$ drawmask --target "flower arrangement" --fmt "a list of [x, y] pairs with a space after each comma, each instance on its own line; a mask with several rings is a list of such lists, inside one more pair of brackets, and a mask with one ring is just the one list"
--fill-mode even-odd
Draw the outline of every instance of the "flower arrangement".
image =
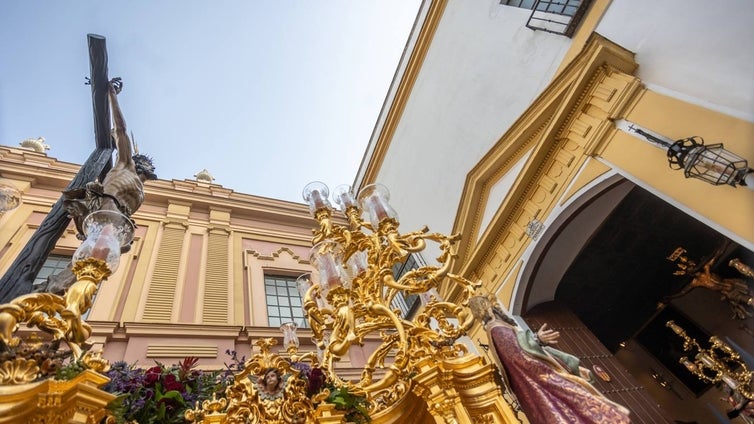
[[108, 407], [118, 424], [135, 422], [141, 424], [161, 423], [168, 424], [185, 422], [184, 415], [185, 410], [192, 407], [196, 402], [211, 398], [213, 393], [224, 391], [228, 381], [225, 373], [221, 371], [212, 371], [208, 372], [195, 369], [199, 360], [195, 357], [187, 357], [176, 365], [168, 366], [159, 363], [148, 369], [141, 369], [121, 361], [114, 363], [106, 374], [111, 380], [102, 389], [119, 395]]
[[[227, 350], [226, 354], [230, 356], [230, 364], [225, 363], [225, 370], [205, 371], [196, 369], [198, 357], [187, 357], [175, 365], [167, 366], [158, 362], [153, 367], [146, 369], [121, 361], [114, 362], [105, 374], [110, 380], [102, 389], [118, 396], [108, 407], [117, 424], [172, 424], [185, 423], [184, 414], [187, 409], [193, 408], [196, 403], [212, 398], [213, 394], [222, 395], [233, 382], [234, 376], [244, 370], [245, 357], [239, 357], [236, 351]], [[330, 382], [322, 369], [303, 362], [293, 362], [292, 366], [300, 372], [300, 376], [307, 381], [307, 395], [316, 404], [323, 402], [334, 404], [336, 409], [344, 411], [346, 421], [361, 424], [371, 422], [367, 411], [368, 403], [365, 397], [351, 392], [345, 387], [337, 387]], [[56, 378], [62, 380], [72, 379], [87, 367], [80, 361], [72, 361], [56, 371]]]

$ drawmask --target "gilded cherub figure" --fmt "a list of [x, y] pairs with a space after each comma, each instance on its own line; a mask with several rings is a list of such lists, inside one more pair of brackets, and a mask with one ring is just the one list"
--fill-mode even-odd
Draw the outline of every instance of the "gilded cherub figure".
[[257, 387], [261, 397], [268, 400], [273, 400], [282, 397], [283, 393], [284, 385], [287, 376], [283, 376], [282, 372], [276, 368], [267, 368], [264, 372], [261, 378], [257, 382]]

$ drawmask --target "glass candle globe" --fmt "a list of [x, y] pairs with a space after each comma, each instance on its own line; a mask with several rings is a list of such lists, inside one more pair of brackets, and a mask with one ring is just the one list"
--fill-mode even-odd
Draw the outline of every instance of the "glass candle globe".
[[330, 240], [326, 240], [317, 244], [311, 249], [310, 258], [311, 262], [316, 266], [319, 272], [319, 283], [323, 291], [328, 291], [343, 285], [342, 254], [342, 247], [337, 243]]
[[117, 269], [121, 253], [121, 247], [128, 245], [132, 241], [134, 233], [134, 227], [130, 219], [119, 212], [106, 210], [94, 211], [84, 219], [83, 225], [86, 238], [74, 254], [72, 259], [74, 263], [89, 258], [99, 259], [106, 262], [112, 273]]
[[279, 327], [283, 334], [283, 345], [285, 349], [289, 349], [293, 347], [298, 348], [300, 343], [297, 335], [296, 331], [298, 327], [295, 322], [286, 322]]
[[[306, 273], [298, 277], [296, 281], [298, 291], [301, 297], [302, 303], [302, 308], [306, 317], [306, 311], [304, 308], [304, 304], [308, 290], [315, 284], [310, 273]], [[326, 308], [329, 306], [323, 296], [326, 296], [326, 292], [325, 290], [321, 296], [314, 299], [318, 308]]]
[[386, 219], [391, 218], [398, 220], [398, 215], [388, 202], [389, 198], [389, 191], [384, 185], [378, 184], [371, 184], [364, 187], [358, 194], [358, 199], [362, 210], [368, 214], [371, 223], [374, 229], [378, 228], [380, 222]]
[[296, 283], [298, 291], [302, 300], [305, 300], [307, 292], [311, 288], [313, 284], [311, 280], [311, 274], [307, 273], [300, 276], [296, 279]]
[[368, 259], [367, 252], [363, 250], [360, 250], [353, 253], [347, 260], [345, 266], [345, 270], [349, 280], [353, 281], [352, 280], [357, 277], [361, 274], [367, 271], [368, 265]]
[[304, 200], [308, 203], [310, 211], [313, 215], [318, 210], [325, 208], [331, 209], [331, 205], [328, 199], [329, 193], [328, 187], [323, 183], [318, 181], [314, 181], [305, 186], [302, 193]]
[[340, 185], [335, 188], [333, 194], [333, 198], [335, 202], [339, 207], [342, 212], [345, 212], [349, 207], [356, 206], [356, 200], [353, 193], [350, 185], [344, 184], [345, 185]]

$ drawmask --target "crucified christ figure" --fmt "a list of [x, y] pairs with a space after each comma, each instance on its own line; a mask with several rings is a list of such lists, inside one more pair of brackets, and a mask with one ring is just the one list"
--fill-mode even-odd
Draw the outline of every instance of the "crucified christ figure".
[[117, 160], [113, 167], [106, 175], [102, 182], [90, 182], [83, 188], [75, 189], [64, 192], [64, 206], [74, 220], [80, 240], [84, 238], [82, 224], [83, 219], [90, 213], [99, 210], [109, 210], [118, 211], [129, 217], [141, 206], [144, 198], [143, 183], [148, 180], [156, 179], [151, 158], [141, 154], [133, 154], [132, 142], [127, 133], [125, 121], [118, 103], [117, 97], [123, 86], [121, 78], [115, 78], [109, 82], [109, 99], [113, 121], [112, 135], [117, 148]]
[[[63, 201], [64, 207], [74, 221], [78, 232], [77, 237], [82, 240], [85, 238], [82, 224], [85, 217], [94, 211], [103, 210], [111, 210], [118, 211], [129, 217], [140, 207], [144, 199], [143, 182], [157, 178], [151, 158], [134, 152], [135, 148], [132, 149], [132, 142], [127, 133], [125, 121], [117, 99], [123, 85], [120, 78], [114, 78], [108, 85], [108, 95], [113, 122], [112, 136], [117, 148], [117, 160], [102, 182], [90, 182], [83, 188], [77, 188], [63, 192]], [[49, 277], [46, 283], [33, 288], [35, 292], [43, 291], [61, 295], [77, 280], [69, 267]], [[123, 246], [122, 253], [127, 252], [131, 246]]]
[[[754, 298], [747, 282], [740, 278], [725, 278], [711, 271], [712, 267], [722, 254], [724, 248], [719, 249], [710, 259], [701, 266], [684, 255], [685, 249], [678, 247], [668, 259], [672, 261], [679, 260], [676, 264], [678, 268], [673, 275], [690, 275], [692, 279], [680, 292], [666, 297], [665, 301], [686, 295], [696, 288], [701, 287], [721, 293], [721, 300], [726, 300], [730, 305], [735, 319], [745, 320], [752, 315], [748, 310], [754, 305]], [[733, 258], [727, 264], [737, 270], [741, 275], [754, 278], [754, 270], [737, 258]]]

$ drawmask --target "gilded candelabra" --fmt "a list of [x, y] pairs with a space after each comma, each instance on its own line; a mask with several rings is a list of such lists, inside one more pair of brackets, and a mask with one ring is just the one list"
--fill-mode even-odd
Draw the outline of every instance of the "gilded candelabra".
[[[0, 385], [28, 383], [48, 375], [62, 361], [57, 347], [62, 342], [67, 344], [75, 359], [82, 358], [82, 345], [90, 336], [91, 328], [81, 317], [91, 308], [93, 298], [101, 282], [117, 269], [121, 253], [121, 247], [129, 244], [133, 237], [134, 228], [130, 219], [118, 212], [102, 210], [91, 213], [84, 221], [86, 238], [74, 254], [72, 271], [78, 280], [62, 296], [46, 293], [33, 293], [17, 297], [9, 303], [0, 305], [0, 357], [1, 363]], [[35, 335], [25, 340], [15, 334], [21, 324], [36, 328], [51, 335], [51, 342], [43, 343]]]
[[[456, 253], [455, 245], [460, 236], [430, 233], [427, 228], [403, 234], [398, 231], [399, 223], [397, 214], [389, 204], [389, 193], [384, 186], [377, 184], [366, 186], [355, 197], [349, 186], [340, 186], [335, 190], [334, 199], [348, 220], [348, 226], [333, 223], [328, 187], [319, 182], [312, 182], [305, 187], [303, 195], [319, 225], [313, 232], [311, 259], [318, 271], [317, 283], [305, 278], [299, 281], [304, 297], [304, 309], [318, 347], [322, 350], [323, 364], [335, 384], [366, 395], [371, 403], [372, 413], [387, 408], [402, 398], [410, 388], [412, 377], [420, 371], [420, 364], [435, 363], [460, 357], [467, 353], [465, 345], [455, 342], [473, 325], [473, 318], [465, 306], [476, 288], [482, 285], [449, 272]], [[353, 345], [362, 345], [369, 334], [379, 334], [381, 342], [368, 359], [359, 381], [349, 381], [338, 377], [335, 362], [346, 355]], [[427, 242], [437, 243], [440, 249], [439, 266], [423, 266], [408, 272], [396, 280], [393, 275], [393, 266], [406, 260], [410, 254], [424, 250]], [[424, 294], [429, 300], [412, 320], [403, 316], [390, 305], [397, 296], [407, 296], [412, 294]], [[446, 279], [463, 286], [463, 297], [459, 304], [441, 301], [438, 295], [429, 295]], [[438, 416], [447, 413], [449, 409], [439, 405]], [[362, 213], [367, 214], [368, 220], [362, 220]], [[384, 373], [377, 373], [378, 368], [386, 369]]]
[[[494, 367], [478, 355], [468, 353], [464, 345], [455, 341], [472, 326], [473, 318], [466, 306], [475, 289], [481, 286], [449, 272], [455, 254], [454, 245], [458, 238], [422, 230], [405, 234], [399, 234], [397, 215], [387, 202], [388, 191], [378, 184], [365, 187], [356, 199], [346, 185], [336, 189], [335, 198], [348, 218], [348, 225], [335, 225], [328, 199], [329, 191], [323, 183], [314, 182], [304, 188], [304, 195], [319, 226], [314, 231], [311, 259], [318, 272], [316, 282], [307, 273], [297, 280], [317, 351], [299, 355], [295, 323], [282, 324], [284, 348], [277, 354], [269, 350], [276, 340], [266, 339], [255, 341], [261, 350], [250, 359], [223, 396], [217, 396], [186, 412], [185, 418], [195, 423], [336, 423], [343, 423], [349, 413], [329, 398], [344, 392], [368, 401], [367, 414], [374, 424], [405, 422], [428, 423], [465, 423], [519, 422], [507, 404], [497, 383]], [[381, 341], [368, 358], [361, 376], [355, 380], [341, 378], [335, 365], [354, 345], [362, 345], [369, 335], [377, 335]], [[438, 243], [441, 251], [440, 266], [424, 266], [410, 271], [396, 280], [392, 272], [393, 265], [405, 261], [411, 253], [422, 251], [428, 241]], [[390, 305], [396, 297], [419, 293], [424, 305], [412, 319], [406, 318]], [[436, 289], [446, 279], [462, 285], [464, 297], [459, 304], [442, 301]], [[305, 385], [312, 387], [315, 367], [322, 383], [337, 390], [331, 393], [326, 389], [306, 393]], [[297, 369], [301, 363], [309, 363], [313, 371], [306, 380]], [[370, 217], [368, 221], [361, 220], [362, 211]], [[282, 387], [274, 386], [282, 378]]]
[[745, 363], [741, 358], [739, 353], [716, 336], [709, 337], [710, 347], [705, 349], [693, 338], [687, 335], [684, 329], [671, 320], [665, 324], [684, 340], [683, 349], [695, 355], [692, 361], [686, 356], [680, 358], [679, 362], [700, 379], [715, 384], [722, 382], [748, 400], [754, 400], [754, 391], [752, 387], [752, 379], [754, 373], [748, 369]]

